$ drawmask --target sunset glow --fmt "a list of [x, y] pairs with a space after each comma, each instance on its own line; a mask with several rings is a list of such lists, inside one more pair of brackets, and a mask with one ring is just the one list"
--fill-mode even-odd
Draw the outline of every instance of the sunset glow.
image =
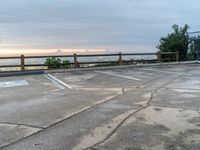
[[1, 50], [0, 52], [0, 56], [5, 56], [9, 55], [8, 56], [12, 55], [17, 56], [22, 54], [27, 55], [52, 55], [50, 54], [55, 55], [70, 55], [75, 53], [79, 54], [94, 53], [102, 53], [107, 51], [104, 49], [65, 49], [59, 50], [53, 49], [49, 49], [43, 50], [45, 49], [38, 49], [36, 50], [32, 49], [28, 49], [30, 50]]

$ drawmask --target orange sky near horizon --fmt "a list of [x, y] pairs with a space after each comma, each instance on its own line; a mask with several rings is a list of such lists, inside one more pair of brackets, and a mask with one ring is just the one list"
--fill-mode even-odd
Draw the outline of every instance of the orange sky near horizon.
[[2, 50], [4, 49], [0, 50], [0, 54], [1, 56], [12, 55], [22, 55], [20, 54], [29, 55], [33, 55], [48, 54], [66, 54], [81, 53], [99, 53], [106, 52], [106, 50], [104, 49], [64, 49], [60, 50], [56, 49], [49, 49], [43, 50], [45, 49], [40, 49], [34, 50], [36, 49], [22, 50], [14, 50], [8, 49], [10, 50]]

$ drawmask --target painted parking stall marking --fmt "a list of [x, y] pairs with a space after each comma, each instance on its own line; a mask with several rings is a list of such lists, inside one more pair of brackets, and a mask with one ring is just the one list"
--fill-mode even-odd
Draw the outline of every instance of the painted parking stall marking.
[[0, 82], [0, 88], [5, 88], [14, 87], [25, 86], [29, 85], [27, 81], [25, 80], [19, 80], [15, 81], [12, 81]]
[[[62, 85], [61, 86], [60, 88], [62, 88], [67, 87], [68, 89], [72, 89], [72, 87], [64, 82], [60, 80], [54, 76], [50, 74], [45, 74], [43, 75], [54, 83], [58, 85], [58, 83]], [[63, 86], [64, 86], [65, 87], [63, 87]]]
[[131, 77], [127, 76], [125, 76], [113, 73], [101, 71], [94, 71], [98, 73], [105, 74], [118, 77], [124, 78], [137, 81], [141, 81], [141, 79]]
[[138, 70], [149, 71], [155, 72], [166, 73], [174, 74], [187, 75], [191, 75], [193, 74], [185, 73], [177, 72], [173, 71], [159, 70], [155, 69], [151, 68], [153, 69], [139, 68], [134, 68]]

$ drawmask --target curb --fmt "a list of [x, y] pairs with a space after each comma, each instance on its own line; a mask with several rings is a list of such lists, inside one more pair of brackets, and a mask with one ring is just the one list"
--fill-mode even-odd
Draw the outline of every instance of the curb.
[[38, 70], [36, 71], [20, 71], [10, 72], [6, 72], [0, 73], [0, 77], [7, 77], [16, 76], [20, 76], [35, 75], [44, 74], [44, 71], [42, 70]]
[[178, 65], [185, 64], [183, 65], [192, 64], [200, 64], [200, 61], [187, 61], [185, 62], [179, 62], [163, 63], [147, 64], [131, 65], [112, 66], [99, 67], [87, 68], [80, 68], [64, 69], [47, 70], [42, 70], [26, 71], [20, 71], [4, 72], [0, 73], [0, 77], [4, 77], [17, 76], [34, 75], [44, 74], [53, 73], [65, 73], [70, 72], [83, 71], [87, 71], [104, 70], [116, 69], [133, 68], [139, 68], [144, 67], [159, 66], [174, 65]]
[[131, 68], [149, 67], [152, 66], [158, 66], [173, 65], [189, 64], [200, 64], [200, 61], [188, 61], [184, 62], [178, 62], [164, 63], [148, 64], [131, 65], [128, 65], [114, 66], [101, 67], [85, 68], [81, 68], [65, 69], [61, 69], [49, 70], [45, 70], [44, 72], [45, 74], [52, 73], [64, 73], [69, 72], [84, 71], [102, 70], [116, 69]]

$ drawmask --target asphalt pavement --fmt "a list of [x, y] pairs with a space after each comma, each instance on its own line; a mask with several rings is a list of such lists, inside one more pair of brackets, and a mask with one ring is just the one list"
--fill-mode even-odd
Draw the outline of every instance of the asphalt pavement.
[[133, 68], [128, 68], [82, 71], [74, 71], [68, 72], [39, 74], [4, 77], [0, 77], [0, 150], [103, 150], [200, 150], [200, 64], [180, 64], [178, 65], [163, 65]]

